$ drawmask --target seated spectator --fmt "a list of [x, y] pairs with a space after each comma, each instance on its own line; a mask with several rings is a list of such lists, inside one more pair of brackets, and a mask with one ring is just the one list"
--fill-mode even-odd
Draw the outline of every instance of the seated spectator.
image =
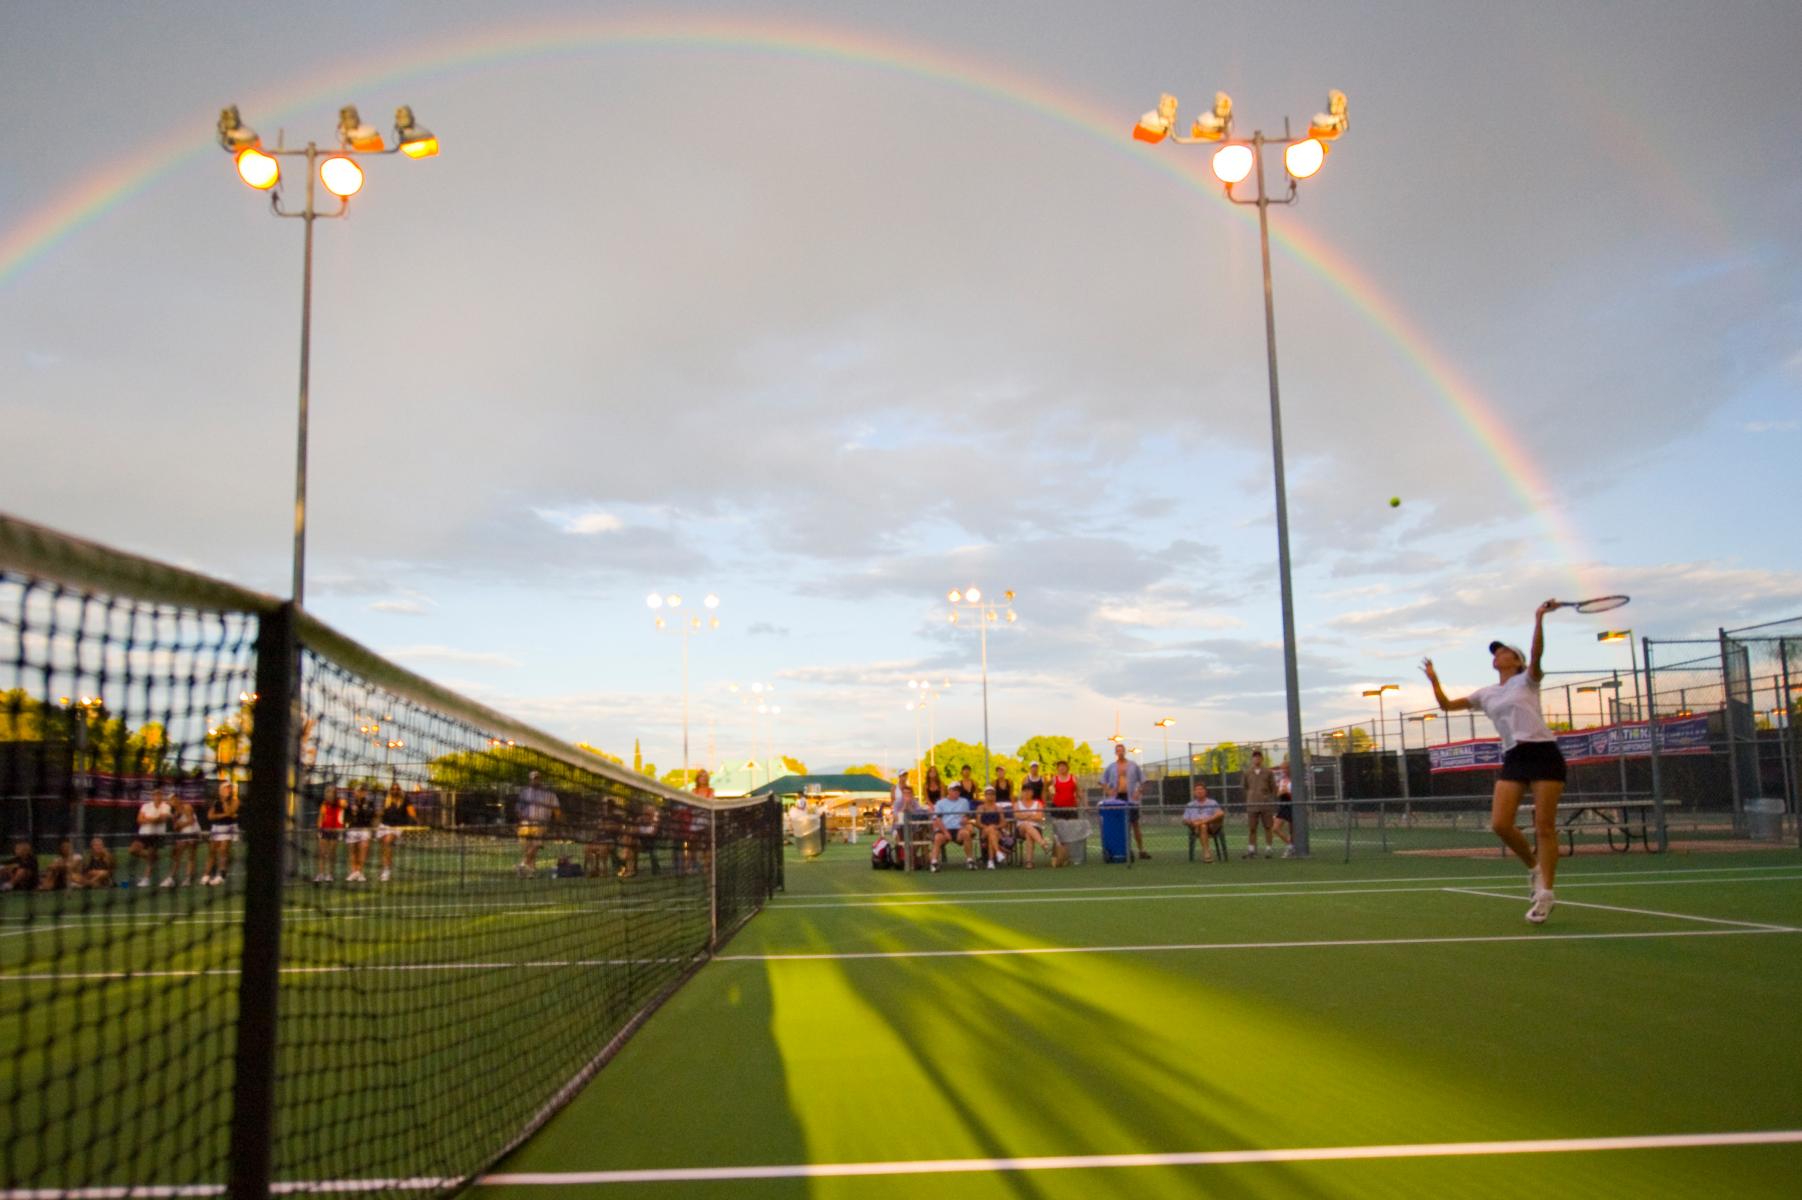
[[1042, 787], [1035, 791], [1029, 780], [1022, 788], [1021, 796], [1015, 806], [1015, 823], [1016, 835], [1025, 845], [1026, 869], [1034, 868], [1038, 848], [1043, 847], [1049, 848], [1044, 831], [1045, 805], [1042, 795]]
[[20, 840], [15, 843], [15, 853], [9, 861], [0, 867], [0, 891], [36, 891], [41, 884], [40, 865], [29, 840]]
[[57, 853], [44, 868], [38, 890], [43, 891], [61, 890], [74, 886], [80, 869], [80, 859], [73, 849], [71, 841], [67, 838], [59, 840]]
[[88, 853], [75, 886], [83, 888], [109, 888], [113, 886], [116, 867], [115, 859], [100, 836], [95, 836], [90, 840]]
[[1205, 783], [1197, 778], [1193, 788], [1193, 798], [1185, 808], [1182, 819], [1202, 845], [1204, 862], [1213, 862], [1212, 839], [1224, 827], [1225, 813], [1221, 805], [1211, 797]]
[[1003, 815], [997, 803], [997, 789], [991, 785], [983, 789], [982, 802], [976, 812], [977, 830], [982, 843], [983, 855], [988, 870], [996, 869], [1000, 859], [1003, 828]]
[[974, 848], [967, 822], [971, 807], [968, 798], [963, 795], [961, 785], [953, 784], [948, 794], [934, 806], [933, 839], [929, 862], [929, 871], [938, 872], [941, 855], [947, 845], [954, 843], [964, 847], [968, 869], [975, 869]]

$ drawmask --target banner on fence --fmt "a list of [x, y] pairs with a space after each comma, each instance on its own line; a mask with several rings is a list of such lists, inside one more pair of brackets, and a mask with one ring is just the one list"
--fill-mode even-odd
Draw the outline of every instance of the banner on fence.
[[[1557, 743], [1567, 763], [1574, 764], [1625, 757], [1645, 757], [1651, 754], [1651, 730], [1646, 721], [1557, 734]], [[1471, 740], [1428, 748], [1432, 773], [1499, 769], [1502, 758], [1501, 742], [1494, 738]], [[1658, 722], [1658, 746], [1660, 754], [1708, 753], [1708, 718], [1704, 716], [1665, 719]]]

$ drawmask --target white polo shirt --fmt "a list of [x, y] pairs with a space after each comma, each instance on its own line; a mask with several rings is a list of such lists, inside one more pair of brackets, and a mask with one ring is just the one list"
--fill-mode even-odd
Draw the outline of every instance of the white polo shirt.
[[1468, 697], [1470, 706], [1488, 716], [1500, 735], [1504, 753], [1522, 742], [1556, 742], [1556, 738], [1543, 720], [1539, 682], [1532, 679], [1530, 671], [1521, 671], [1503, 683], [1480, 688]]

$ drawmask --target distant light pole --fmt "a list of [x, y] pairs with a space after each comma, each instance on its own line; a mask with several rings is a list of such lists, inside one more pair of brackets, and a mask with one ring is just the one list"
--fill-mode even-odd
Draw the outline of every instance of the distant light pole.
[[1164, 717], [1154, 721], [1154, 726], [1162, 731], [1163, 741], [1163, 756], [1159, 792], [1160, 803], [1169, 803], [1166, 784], [1170, 774], [1169, 729], [1176, 723], [1174, 717]]
[[[1284, 654], [1288, 744], [1294, 805], [1293, 844], [1296, 854], [1305, 856], [1309, 849], [1308, 827], [1309, 773], [1305, 765], [1293, 599], [1267, 212], [1269, 206], [1295, 204], [1297, 197], [1296, 181], [1314, 176], [1325, 162], [1331, 144], [1349, 129], [1345, 95], [1337, 90], [1329, 92], [1327, 111], [1312, 118], [1306, 137], [1291, 137], [1286, 118], [1283, 138], [1268, 138], [1259, 130], [1248, 140], [1232, 137], [1233, 101], [1224, 91], [1216, 94], [1214, 109], [1196, 120], [1188, 138], [1175, 134], [1178, 103], [1174, 95], [1162, 94], [1156, 109], [1143, 115], [1134, 130], [1135, 138], [1156, 144], [1168, 138], [1180, 144], [1220, 144], [1211, 166], [1232, 203], [1254, 205], [1258, 210], [1263, 287]], [[1265, 189], [1263, 148], [1267, 145], [1283, 146], [1284, 165], [1289, 177], [1285, 198], [1271, 199]], [[1242, 200], [1234, 194], [1233, 188], [1255, 173], [1256, 197]]]
[[[347, 214], [350, 199], [362, 188], [364, 173], [355, 160], [363, 156], [398, 153], [417, 159], [439, 154], [437, 137], [417, 123], [409, 106], [395, 111], [395, 146], [385, 147], [380, 133], [363, 123], [354, 105], [341, 108], [337, 149], [321, 153], [316, 143], [309, 142], [304, 149], [263, 148], [255, 131], [244, 125], [235, 104], [222, 110], [216, 127], [220, 146], [233, 155], [240, 179], [255, 190], [270, 192], [272, 210], [276, 216], [304, 220], [304, 241], [296, 484], [292, 581], [293, 603], [304, 607], [304, 577], [313, 239], [314, 221], [323, 218], [341, 218]], [[300, 211], [288, 212], [282, 205], [280, 157], [305, 157], [305, 203]], [[315, 180], [339, 199], [337, 211], [321, 213], [315, 207]]]
[[[1437, 712], [1428, 712], [1406, 718], [1421, 723], [1422, 733], [1422, 745], [1425, 749], [1429, 744], [1427, 728], [1427, 723], [1440, 719]], [[1449, 743], [1449, 724], [1447, 739]]]
[[961, 591], [953, 589], [946, 595], [950, 605], [949, 620], [953, 625], [959, 623], [959, 610], [975, 616], [979, 632], [981, 658], [984, 767], [983, 780], [991, 779], [986, 634], [988, 626], [1004, 621], [1011, 624], [1017, 620], [1017, 615], [1012, 606], [1016, 593], [1011, 590], [1004, 592], [1002, 608], [983, 601], [983, 593], [973, 586]]
[[657, 630], [677, 634], [681, 640], [682, 724], [682, 755], [683, 787], [689, 786], [690, 744], [689, 730], [690, 710], [689, 666], [689, 640], [693, 636], [714, 631], [719, 628], [719, 618], [713, 614], [720, 604], [719, 596], [709, 593], [704, 597], [703, 604], [710, 614], [705, 617], [698, 614], [683, 620], [674, 612], [682, 605], [682, 597], [674, 592], [665, 595], [654, 592], [647, 596], [646, 605], [655, 613], [654, 626]]
[[[935, 687], [930, 680], [909, 679], [906, 684], [915, 696], [906, 703], [907, 709], [915, 714], [916, 756], [916, 772], [924, 760], [936, 765], [936, 705], [950, 686], [948, 679]], [[928, 737], [925, 760], [921, 756], [919, 742], [919, 718], [922, 712], [926, 715], [928, 726]]]
[[1386, 723], [1384, 709], [1384, 696], [1386, 692], [1399, 690], [1399, 685], [1391, 683], [1381, 685], [1377, 688], [1362, 690], [1362, 696], [1366, 698], [1374, 698], [1378, 701], [1379, 709], [1379, 735], [1380, 751], [1386, 753]]
[[1602, 693], [1609, 691], [1614, 691], [1618, 718], [1618, 692], [1620, 685], [1619, 680], [1612, 680], [1593, 685], [1583, 685], [1576, 688], [1577, 694], [1595, 694], [1597, 699], [1598, 727], [1605, 726], [1608, 722]]
[[[752, 708], [753, 715], [752, 780], [755, 787], [755, 768], [763, 733], [761, 717], [767, 714], [773, 718], [781, 713], [781, 708], [773, 702], [774, 686], [760, 682], [752, 682], [741, 689], [740, 685], [733, 683], [728, 685], [728, 691], [737, 695]], [[765, 783], [770, 782], [767, 743], [763, 743]]]
[[1637, 649], [1632, 629], [1602, 631], [1595, 636], [1598, 643], [1605, 643], [1625, 640], [1629, 644], [1634, 696], [1634, 719], [1639, 719], [1642, 712], [1642, 699], [1640, 689]]

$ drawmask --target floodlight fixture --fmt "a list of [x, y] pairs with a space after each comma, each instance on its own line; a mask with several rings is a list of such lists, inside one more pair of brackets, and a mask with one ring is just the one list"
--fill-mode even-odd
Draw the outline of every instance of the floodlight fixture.
[[1253, 151], [1250, 146], [1240, 143], [1233, 143], [1223, 147], [1212, 157], [1212, 171], [1220, 181], [1230, 186], [1242, 182], [1252, 171], [1255, 164]]
[[1311, 137], [1290, 144], [1284, 151], [1285, 170], [1295, 179], [1306, 179], [1316, 174], [1324, 163], [1327, 151], [1326, 143]]
[[379, 152], [383, 150], [383, 140], [379, 132], [363, 122], [355, 105], [348, 105], [341, 108], [338, 130], [341, 144], [347, 149], [362, 153]]
[[348, 199], [360, 190], [364, 182], [364, 172], [351, 158], [340, 155], [325, 158], [319, 165], [320, 179], [328, 191], [342, 199]]
[[403, 155], [416, 159], [436, 156], [439, 152], [438, 140], [429, 130], [417, 124], [410, 106], [401, 106], [395, 112], [395, 130], [398, 148]]
[[276, 186], [280, 180], [280, 165], [275, 158], [262, 152], [253, 145], [237, 151], [235, 165], [242, 182], [255, 189], [266, 191]]

